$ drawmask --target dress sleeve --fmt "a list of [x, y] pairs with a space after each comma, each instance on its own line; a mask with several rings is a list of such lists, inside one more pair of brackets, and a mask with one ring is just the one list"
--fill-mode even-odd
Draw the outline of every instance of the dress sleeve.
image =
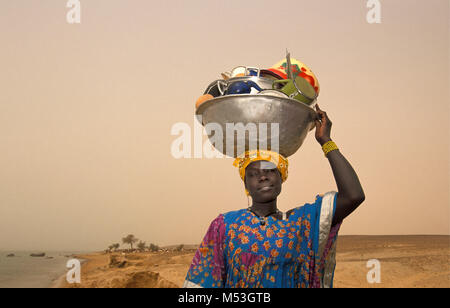
[[318, 256], [320, 260], [318, 268], [320, 272], [319, 278], [321, 276], [320, 287], [332, 287], [335, 266], [336, 264], [335, 258], [336, 254], [336, 244], [338, 232], [341, 225], [341, 222], [332, 227], [332, 222], [336, 207], [337, 192], [331, 191], [324, 194], [321, 201], [319, 221]]
[[331, 191], [326, 193], [322, 196], [320, 209], [319, 224], [318, 222], [319, 230], [319, 238], [318, 253], [320, 256], [323, 254], [325, 246], [329, 237], [332, 222], [335, 210], [336, 204], [337, 192]]
[[191, 265], [186, 277], [183, 287], [188, 288], [206, 288], [223, 287], [225, 284], [226, 275], [224, 255], [223, 250], [224, 246], [225, 230], [224, 218], [223, 215], [219, 215], [215, 220], [213, 220], [194, 257]]

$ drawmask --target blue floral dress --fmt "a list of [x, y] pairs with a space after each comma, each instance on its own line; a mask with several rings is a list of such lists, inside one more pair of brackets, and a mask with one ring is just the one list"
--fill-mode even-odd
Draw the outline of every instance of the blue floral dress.
[[226, 288], [230, 287], [245, 288], [277, 288], [332, 287], [332, 283], [335, 264], [335, 252], [337, 235], [340, 224], [331, 227], [332, 218], [334, 214], [337, 192], [329, 192], [323, 195], [317, 195], [314, 203], [308, 203], [294, 209], [287, 219], [279, 220], [271, 216], [267, 217], [266, 224], [262, 225], [258, 217], [247, 209], [238, 210], [219, 215], [211, 224], [193, 259], [192, 263], [187, 275], [184, 287]]

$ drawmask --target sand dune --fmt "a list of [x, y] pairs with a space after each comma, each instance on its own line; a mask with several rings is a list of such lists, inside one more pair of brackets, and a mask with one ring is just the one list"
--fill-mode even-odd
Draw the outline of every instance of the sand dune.
[[[337, 261], [334, 282], [334, 287], [450, 287], [450, 236], [340, 236], [338, 240]], [[76, 257], [89, 260], [82, 267], [81, 277], [82, 281], [80, 285], [69, 285], [64, 282], [60, 287], [129, 288], [137, 288], [180, 287], [183, 283], [194, 254], [194, 250], [180, 252], [134, 253], [123, 255], [119, 253], [113, 254], [98, 253]], [[366, 267], [369, 259], [378, 259], [380, 266], [380, 283], [368, 283], [366, 276], [371, 268]], [[124, 267], [110, 266], [111, 256], [115, 257]]]

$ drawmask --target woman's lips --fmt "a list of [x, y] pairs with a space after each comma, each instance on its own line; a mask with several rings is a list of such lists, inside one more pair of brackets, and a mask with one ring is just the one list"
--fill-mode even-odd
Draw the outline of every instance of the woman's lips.
[[272, 187], [274, 186], [265, 186], [261, 188], [258, 190], [262, 192], [268, 191], [274, 188]]

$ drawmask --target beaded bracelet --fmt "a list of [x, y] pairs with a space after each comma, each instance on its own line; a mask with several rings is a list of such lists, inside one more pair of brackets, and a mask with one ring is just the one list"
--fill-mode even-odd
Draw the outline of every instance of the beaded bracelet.
[[328, 153], [334, 150], [338, 150], [338, 148], [336, 144], [332, 141], [327, 141], [322, 147], [322, 149], [324, 153], [325, 157], [326, 157]]

